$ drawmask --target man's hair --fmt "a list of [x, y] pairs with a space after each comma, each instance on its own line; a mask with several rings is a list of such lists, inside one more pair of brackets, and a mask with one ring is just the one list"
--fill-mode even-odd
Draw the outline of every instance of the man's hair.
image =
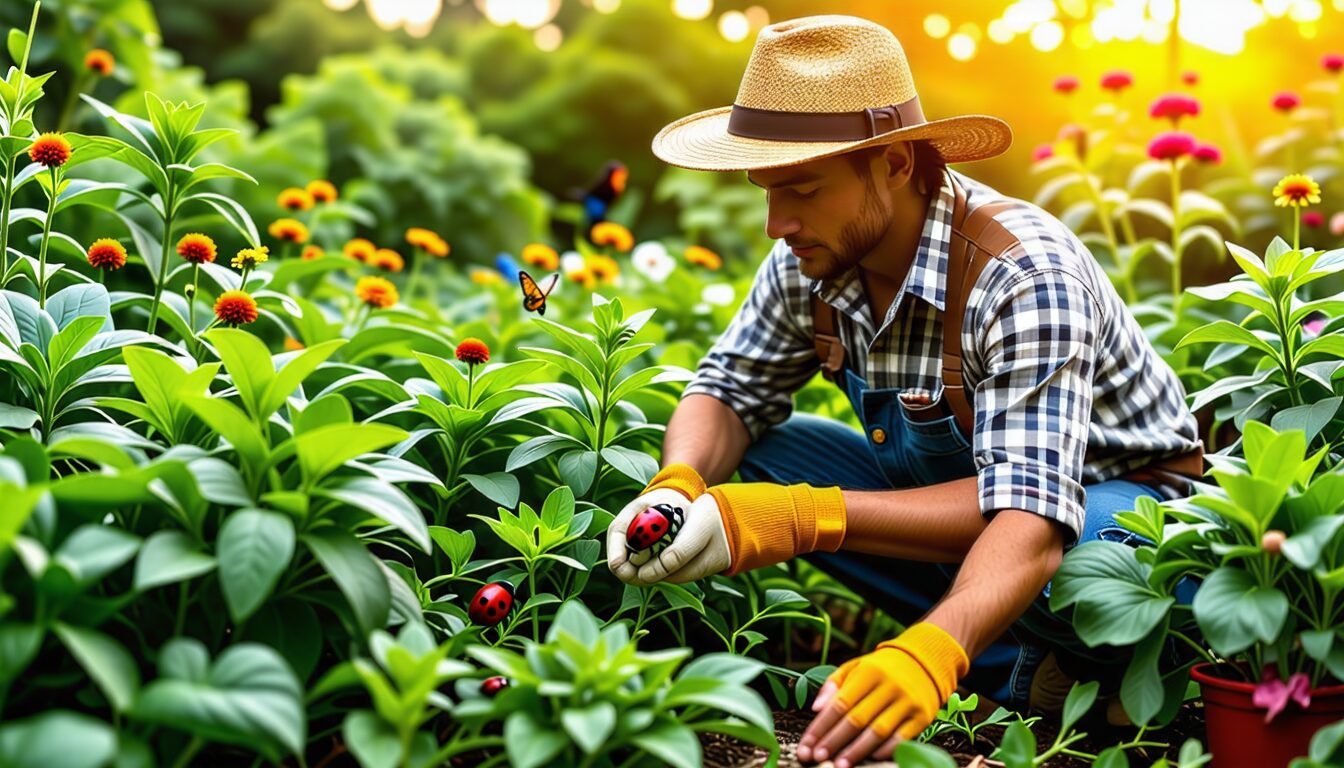
[[[928, 140], [916, 140], [911, 142], [914, 158], [914, 178], [920, 181], [923, 189], [932, 192], [941, 188], [946, 162], [937, 148]], [[870, 163], [873, 158], [887, 150], [884, 144], [847, 153], [844, 155], [860, 178], [866, 178], [870, 172]]]

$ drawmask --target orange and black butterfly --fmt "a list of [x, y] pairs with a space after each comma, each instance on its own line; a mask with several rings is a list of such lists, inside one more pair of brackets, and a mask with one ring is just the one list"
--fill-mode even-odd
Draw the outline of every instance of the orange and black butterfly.
[[544, 315], [547, 295], [554, 289], [559, 277], [558, 273], [552, 275], [544, 280], [545, 288], [541, 287], [525, 270], [519, 270], [519, 279], [523, 293], [523, 305], [526, 310], [536, 312], [540, 315]]

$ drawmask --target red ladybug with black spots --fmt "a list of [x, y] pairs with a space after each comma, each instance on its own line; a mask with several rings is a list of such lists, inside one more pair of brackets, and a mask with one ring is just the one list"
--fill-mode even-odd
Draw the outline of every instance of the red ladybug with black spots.
[[632, 556], [646, 551], [651, 555], [656, 555], [673, 541], [683, 522], [683, 509], [666, 504], [659, 504], [648, 508], [634, 517], [627, 530], [627, 549]]
[[481, 693], [491, 698], [510, 685], [510, 681], [505, 676], [493, 676], [482, 681], [480, 689]]
[[476, 592], [468, 608], [468, 615], [473, 622], [485, 626], [494, 626], [503, 620], [512, 608], [514, 599], [514, 586], [506, 581], [487, 583]]

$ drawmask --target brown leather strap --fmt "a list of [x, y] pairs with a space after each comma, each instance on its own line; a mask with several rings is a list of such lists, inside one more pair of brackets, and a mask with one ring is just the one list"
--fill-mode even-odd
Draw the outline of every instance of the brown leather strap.
[[815, 291], [811, 296], [814, 325], [814, 348], [820, 363], [823, 375], [829, 381], [833, 381], [844, 364], [844, 348], [836, 332], [837, 322], [837, 309], [824, 301]]
[[730, 134], [746, 138], [780, 141], [819, 142], [856, 141], [874, 137], [902, 128], [922, 124], [926, 122], [918, 96], [900, 104], [849, 112], [800, 112], [765, 110], [734, 105], [731, 109], [727, 130]]

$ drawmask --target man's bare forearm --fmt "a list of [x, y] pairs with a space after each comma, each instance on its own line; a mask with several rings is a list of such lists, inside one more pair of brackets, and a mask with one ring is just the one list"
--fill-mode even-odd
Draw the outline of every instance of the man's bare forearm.
[[846, 535], [841, 549], [895, 558], [929, 562], [962, 562], [988, 524], [980, 511], [976, 477], [973, 476], [928, 486], [880, 491], [845, 490], [846, 518]]
[[943, 629], [959, 642], [972, 659], [1006, 631], [1026, 610], [1058, 569], [1063, 556], [1064, 530], [1060, 524], [1030, 512], [1015, 510], [1004, 510], [997, 513], [969, 552], [948, 592], [924, 618]]
[[696, 470], [709, 486], [728, 481], [736, 470], [751, 441], [749, 433], [740, 418], [728, 405], [710, 395], [692, 394], [681, 399], [668, 424], [664, 440], [662, 461], [664, 466], [675, 463], [687, 464]]

